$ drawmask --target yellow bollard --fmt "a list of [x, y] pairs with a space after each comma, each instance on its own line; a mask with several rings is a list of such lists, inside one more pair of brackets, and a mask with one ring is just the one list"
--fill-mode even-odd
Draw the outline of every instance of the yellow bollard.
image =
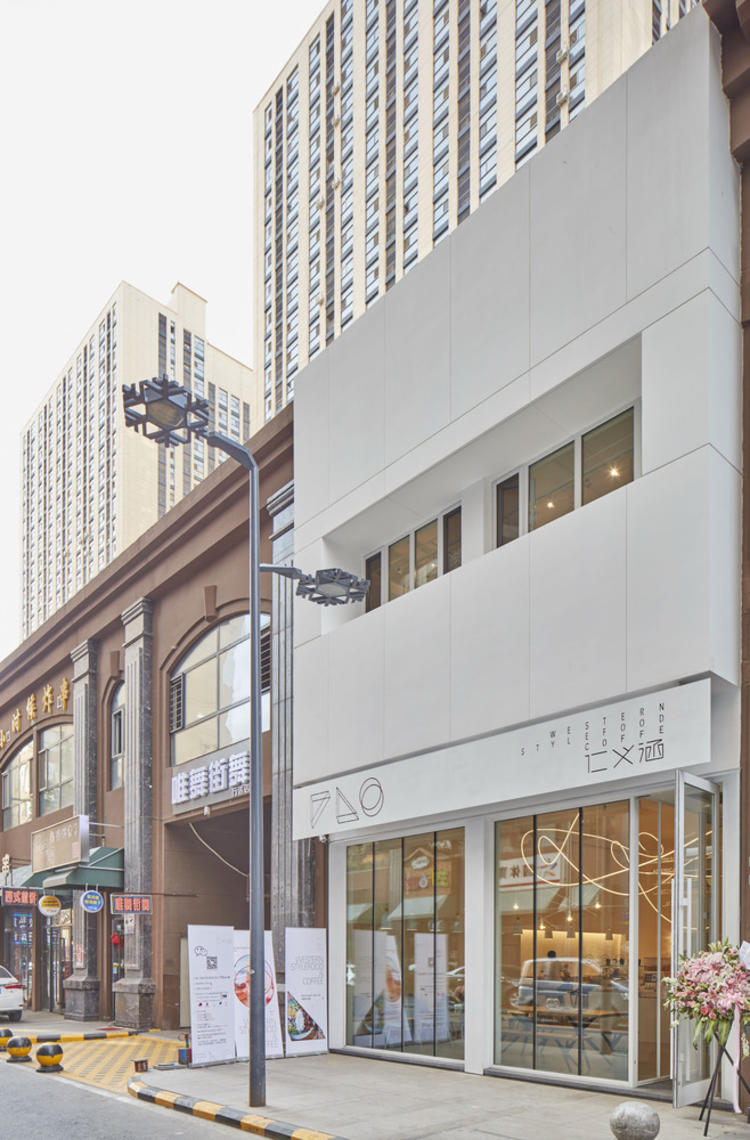
[[33, 1059], [29, 1056], [32, 1047], [32, 1043], [28, 1037], [22, 1036], [14, 1037], [10, 1038], [7, 1044], [7, 1050], [10, 1055], [8, 1059], [8, 1063], [15, 1062], [28, 1062]]
[[37, 1049], [36, 1056], [39, 1066], [36, 1071], [39, 1072], [61, 1072], [63, 1067], [61, 1063], [63, 1052], [61, 1045], [58, 1043], [44, 1043]]

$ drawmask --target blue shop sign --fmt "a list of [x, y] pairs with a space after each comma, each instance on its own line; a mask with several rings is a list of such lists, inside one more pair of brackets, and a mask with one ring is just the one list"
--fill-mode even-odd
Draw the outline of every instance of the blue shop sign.
[[104, 907], [104, 897], [99, 891], [93, 890], [86, 890], [81, 897], [81, 905], [84, 910], [89, 913], [97, 913]]

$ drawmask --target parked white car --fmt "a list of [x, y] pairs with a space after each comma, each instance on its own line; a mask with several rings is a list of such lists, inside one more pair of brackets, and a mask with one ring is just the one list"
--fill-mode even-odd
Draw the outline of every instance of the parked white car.
[[0, 1016], [7, 1016], [8, 1021], [21, 1021], [23, 1009], [23, 993], [21, 984], [16, 977], [9, 972], [5, 967], [0, 966]]

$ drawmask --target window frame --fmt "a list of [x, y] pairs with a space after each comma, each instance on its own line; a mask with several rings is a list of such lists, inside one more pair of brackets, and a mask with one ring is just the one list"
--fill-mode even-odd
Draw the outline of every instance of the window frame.
[[[363, 558], [364, 573], [367, 577], [367, 565], [373, 558], [380, 557], [380, 579], [381, 595], [379, 600], [369, 599], [369, 590], [366, 605], [366, 612], [370, 612], [403, 595], [390, 596], [390, 577], [389, 558], [391, 548], [408, 538], [409, 542], [409, 556], [408, 587], [403, 594], [411, 594], [416, 590], [460, 568], [461, 563], [451, 569], [445, 569], [445, 520], [456, 512], [462, 512], [462, 501], [452, 501], [450, 506], [429, 515], [422, 521], [408, 530], [400, 533], [380, 546], [369, 550]], [[416, 585], [416, 534], [431, 524], [435, 524], [437, 529], [437, 550], [436, 554], [437, 572], [435, 577]], [[461, 537], [461, 555], [463, 550], [463, 531]]]
[[[108, 790], [113, 791], [124, 786], [124, 740], [126, 700], [125, 682], [121, 680], [114, 686], [108, 702], [109, 719], [108, 724], [109, 731], [108, 740], [109, 745], [108, 752], [109, 757], [108, 772]], [[118, 783], [115, 776], [116, 769], [119, 773]], [[121, 702], [115, 707], [116, 699]], [[115, 749], [119, 742], [119, 752]]]
[[633, 417], [633, 483], [641, 474], [641, 397], [627, 401], [612, 411], [592, 422], [576, 433], [566, 437], [551, 447], [534, 455], [525, 462], [507, 470], [498, 478], [492, 480], [493, 525], [492, 550], [510, 543], [502, 543], [498, 532], [499, 514], [498, 498], [501, 486], [513, 476], [518, 475], [519, 515], [519, 538], [542, 528], [545, 524], [532, 528], [530, 524], [529, 477], [531, 468], [539, 461], [549, 457], [572, 443], [574, 447], [573, 492], [573, 508], [567, 514], [573, 513], [585, 505], [583, 501], [583, 439], [592, 432], [602, 427], [632, 409]]

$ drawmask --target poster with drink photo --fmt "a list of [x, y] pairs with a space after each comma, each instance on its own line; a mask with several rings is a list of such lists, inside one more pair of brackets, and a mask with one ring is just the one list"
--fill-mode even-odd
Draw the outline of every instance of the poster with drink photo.
[[[233, 981], [235, 1044], [237, 1058], [247, 1058], [249, 1047], [249, 997], [250, 975], [249, 932], [234, 929]], [[265, 931], [265, 981], [264, 985], [266, 1018], [265, 1022], [266, 1058], [283, 1057], [283, 1047], [273, 947], [270, 931]]]

